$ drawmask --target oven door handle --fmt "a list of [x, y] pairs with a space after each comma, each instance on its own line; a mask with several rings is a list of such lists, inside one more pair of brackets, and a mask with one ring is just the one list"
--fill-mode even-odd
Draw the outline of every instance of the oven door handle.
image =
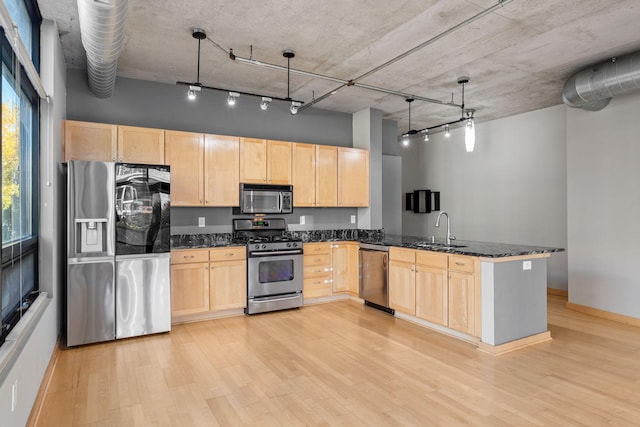
[[284, 297], [282, 296], [269, 296], [265, 297], [249, 298], [254, 302], [261, 303], [273, 301], [277, 300], [278, 301], [284, 301], [288, 300], [299, 299], [301, 295], [302, 294], [295, 294], [297, 295]]
[[303, 252], [299, 250], [284, 250], [286, 251], [282, 251], [260, 252], [253, 252], [249, 254], [249, 257], [257, 257], [272, 256], [287, 255], [298, 254], [302, 256]]

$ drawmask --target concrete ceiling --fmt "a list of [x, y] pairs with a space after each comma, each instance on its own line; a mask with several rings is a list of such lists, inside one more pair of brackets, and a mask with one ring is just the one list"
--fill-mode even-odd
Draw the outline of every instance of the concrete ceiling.
[[[209, 37], [226, 50], [230, 48], [239, 56], [249, 57], [252, 45], [253, 59], [286, 66], [283, 49], [293, 49], [296, 54], [291, 63], [292, 68], [349, 80], [359, 76], [496, 4], [498, 0], [327, 0], [317, 1], [273, 0], [266, 2], [247, 0], [222, 1], [200, 0], [129, 0], [125, 48], [118, 62], [118, 76], [167, 83], [196, 80], [197, 41], [191, 35], [193, 27], [203, 28]], [[515, 0], [359, 82], [447, 102], [461, 103], [460, 87], [456, 82], [460, 75], [471, 79], [465, 90], [465, 106], [476, 109], [476, 120], [480, 122], [560, 104], [563, 85], [569, 76], [585, 67], [618, 56], [640, 50], [640, 2], [633, 0]], [[202, 40], [200, 82], [205, 85], [285, 98], [287, 93], [287, 73], [234, 62], [211, 42]], [[348, 87], [314, 105], [319, 108], [350, 113], [369, 107], [382, 110], [385, 118], [399, 121], [399, 133], [408, 131], [408, 104], [400, 97], [354, 87]], [[38, 0], [43, 17], [57, 21], [68, 68], [86, 68], [86, 60], [81, 41], [76, 0]], [[417, 101], [411, 106], [411, 129], [418, 129], [460, 118], [460, 109]], [[291, 74], [291, 98], [307, 102], [337, 87], [335, 82]]]

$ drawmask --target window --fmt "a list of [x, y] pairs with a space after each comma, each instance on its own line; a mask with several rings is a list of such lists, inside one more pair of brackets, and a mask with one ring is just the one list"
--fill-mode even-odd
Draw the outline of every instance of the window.
[[[1, 204], [2, 240], [0, 286], [0, 302], [2, 325], [0, 331], [0, 345], [38, 295], [38, 191], [39, 115], [39, 98], [21, 66], [18, 62], [3, 30], [0, 41], [2, 73], [0, 91], [2, 101], [1, 120], [1, 183], [2, 193]], [[20, 37], [33, 58], [34, 65], [38, 65], [40, 17], [34, 0], [3, 0], [18, 26]]]

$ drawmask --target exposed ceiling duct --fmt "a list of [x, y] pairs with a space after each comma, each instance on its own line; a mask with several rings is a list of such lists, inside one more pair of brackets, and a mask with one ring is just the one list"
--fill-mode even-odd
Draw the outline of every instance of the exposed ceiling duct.
[[89, 88], [94, 95], [99, 98], [107, 98], [113, 95], [115, 84], [118, 59], [124, 47], [125, 41], [125, 30], [128, 5], [128, 0], [77, 0], [82, 44], [86, 52]]
[[631, 54], [615, 58], [607, 62], [601, 63], [583, 70], [570, 77], [565, 84], [562, 95], [564, 103], [571, 107], [580, 108], [591, 111], [599, 111], [608, 105], [612, 97], [627, 94], [640, 89], [640, 51]]

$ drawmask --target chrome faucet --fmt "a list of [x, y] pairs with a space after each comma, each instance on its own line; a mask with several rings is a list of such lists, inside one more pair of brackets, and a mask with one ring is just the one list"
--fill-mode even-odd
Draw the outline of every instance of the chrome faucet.
[[435, 227], [439, 227], [440, 219], [442, 215], [445, 215], [447, 219], [447, 226], [446, 243], [447, 245], [451, 245], [451, 240], [455, 240], [457, 238], [451, 234], [450, 223], [449, 215], [448, 215], [446, 211], [441, 211], [438, 215], [435, 223]]

